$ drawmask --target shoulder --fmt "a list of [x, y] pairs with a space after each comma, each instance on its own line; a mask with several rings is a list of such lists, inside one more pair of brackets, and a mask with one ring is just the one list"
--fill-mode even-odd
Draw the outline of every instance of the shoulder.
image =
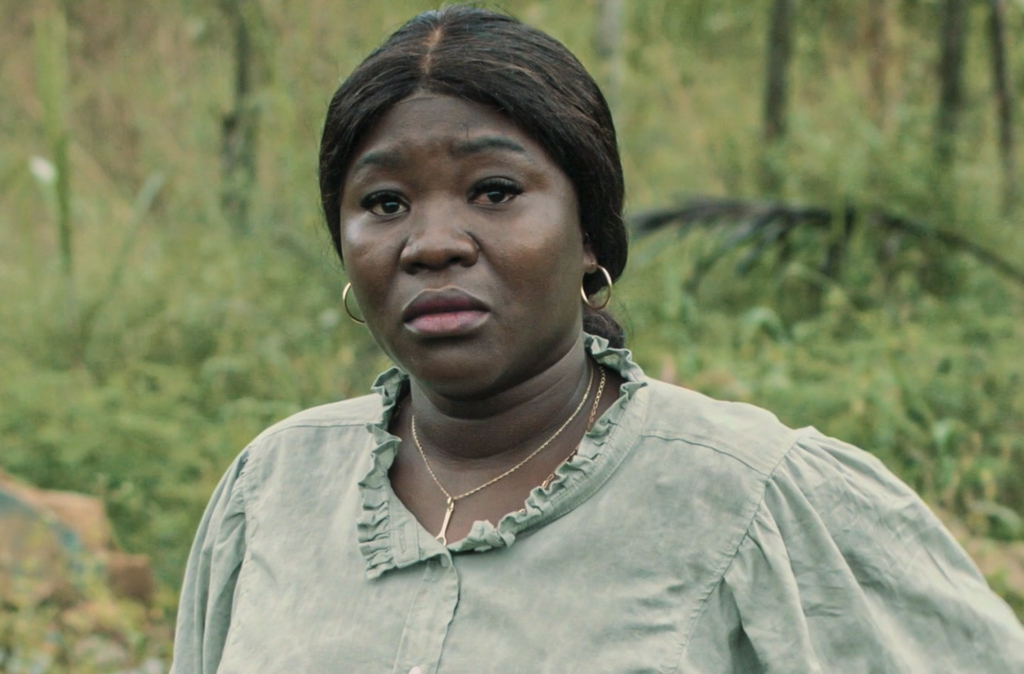
[[383, 402], [379, 395], [371, 394], [356, 398], [318, 406], [299, 412], [269, 427], [252, 440], [243, 453], [247, 458], [246, 473], [259, 475], [257, 482], [265, 481], [273, 473], [295, 473], [300, 475], [307, 471], [331, 466], [340, 467], [358, 459], [374, 438], [369, 427], [382, 422]]
[[279, 436], [286, 436], [307, 433], [316, 429], [363, 427], [380, 419], [383, 407], [382, 398], [374, 393], [360, 397], [321, 405], [304, 410], [286, 418], [267, 428], [253, 440], [252, 446], [260, 446], [271, 442]]
[[770, 484], [780, 470], [785, 471], [786, 456], [801, 451], [798, 440], [804, 432], [790, 429], [769, 412], [752, 405], [719, 401], [695, 392], [654, 380], [647, 380], [645, 386], [637, 391], [637, 401], [643, 405], [644, 418], [633, 448], [624, 464], [627, 486], [623, 487], [631, 500], [643, 499], [649, 506], [646, 517], [653, 522], [655, 530], [672, 528], [686, 541], [700, 541], [691, 551], [709, 564], [709, 579], [714, 582], [721, 577], [764, 500]]
[[744, 630], [767, 660], [765, 669], [797, 667], [800, 671], [824, 671], [826, 662], [835, 671], [860, 671], [999, 672], [1020, 671], [1024, 633], [1009, 607], [993, 593], [968, 555], [914, 491], [865, 451], [811, 430], [800, 437], [765, 484], [761, 501], [723, 577], [722, 591], [731, 595]]
[[[905, 500], [919, 500], [911, 490], [869, 452], [823, 434], [813, 427], [794, 429], [784, 424], [771, 412], [750, 404], [720, 401], [690, 390], [652, 380], [649, 384], [649, 406], [640, 441], [644, 450], [656, 449], [660, 465], [670, 471], [701, 474], [711, 491], [725, 489], [744, 494], [747, 504], [778, 508], [779, 485], [790, 498], [804, 499], [825, 511], [855, 512], [876, 502], [894, 503]], [[857, 508], [845, 507], [857, 502]]]
[[657, 381], [650, 381], [641, 450], [653, 449], [647, 492], [657, 494], [657, 481], [670, 480], [672, 496], [701, 517], [688, 533], [714, 561], [715, 570], [687, 658], [698, 658], [699, 644], [718, 637], [725, 621], [738, 620], [766, 669], [817, 671], [827, 662], [836, 671], [862, 670], [867, 662], [873, 671], [1009, 671], [1007, 663], [1019, 664], [1024, 634], [1009, 608], [989, 589], [972, 561], [921, 499], [869, 452], [822, 434], [813, 428], [791, 429], [767, 411], [750, 405], [724, 402]]
[[707, 505], [722, 516], [736, 516], [736, 524], [750, 525], [755, 512], [789, 511], [796, 500], [821, 514], [817, 518], [840, 530], [865, 513], [883, 507], [920, 502], [917, 496], [873, 455], [859, 448], [824, 435], [812, 427], [794, 429], [781, 422], [773, 413], [753, 405], [716, 400], [690, 390], [652, 380], [648, 384], [646, 416], [636, 450], [644, 458], [638, 461], [655, 479], [675, 485], [678, 499]]
[[655, 380], [648, 380], [649, 399], [647, 415], [642, 434], [645, 438], [658, 439], [677, 449], [686, 449], [684, 454], [677, 454], [688, 462], [700, 457], [734, 466], [740, 472], [750, 472], [768, 479], [787, 454], [796, 446], [798, 439], [807, 434], [809, 429], [795, 430], [785, 425], [771, 412], [750, 404], [721, 401], [690, 390]]

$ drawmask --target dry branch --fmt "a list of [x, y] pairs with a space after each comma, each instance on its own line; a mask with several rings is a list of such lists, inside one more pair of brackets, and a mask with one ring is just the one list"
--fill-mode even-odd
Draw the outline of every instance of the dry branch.
[[[740, 200], [698, 197], [678, 206], [646, 211], [630, 217], [630, 227], [634, 237], [640, 238], [673, 225], [683, 234], [699, 227], [710, 228], [731, 227], [730, 235], [710, 254], [700, 261], [689, 284], [694, 288], [701, 277], [730, 252], [747, 243], [752, 243], [752, 247], [737, 266], [738, 273], [745, 274], [766, 251], [783, 243], [796, 228], [806, 227], [831, 237], [835, 214], [831, 209], [813, 206], [796, 206], [777, 203], [749, 202]], [[859, 210], [851, 205], [844, 208], [841, 237], [830, 241], [820, 272], [831, 278], [837, 277], [850, 240], [858, 223], [881, 228], [886, 232], [940, 243], [949, 250], [966, 253], [1024, 287], [1024, 270], [997, 254], [961, 235], [936, 228], [916, 220], [880, 209]]]

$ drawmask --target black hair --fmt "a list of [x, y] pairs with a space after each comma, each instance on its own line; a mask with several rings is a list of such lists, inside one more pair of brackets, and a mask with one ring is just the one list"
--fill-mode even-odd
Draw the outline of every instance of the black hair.
[[[623, 220], [624, 184], [615, 131], [609, 107], [597, 84], [577, 59], [558, 40], [507, 15], [464, 5], [454, 5], [417, 15], [401, 27], [363, 61], [338, 88], [330, 104], [321, 141], [319, 175], [322, 206], [335, 249], [341, 257], [340, 208], [342, 183], [359, 143], [390, 108], [419, 90], [456, 97], [489, 106], [512, 120], [541, 145], [574, 185], [579, 206], [579, 219], [584, 239], [614, 281], [624, 271], [629, 245]], [[624, 345], [624, 331], [610, 314], [584, 306], [584, 330], [607, 338], [614, 347]], [[607, 284], [600, 271], [583, 277], [583, 289], [591, 296]]]

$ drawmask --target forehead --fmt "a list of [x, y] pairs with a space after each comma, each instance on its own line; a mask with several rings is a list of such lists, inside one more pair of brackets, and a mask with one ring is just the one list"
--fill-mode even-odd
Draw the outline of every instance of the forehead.
[[414, 154], [469, 156], [485, 153], [511, 153], [527, 161], [550, 162], [543, 148], [510, 119], [491, 108], [475, 102], [450, 96], [427, 93], [416, 93], [394, 105], [374, 126], [358, 146], [351, 163], [350, 176], [371, 167], [387, 167]]

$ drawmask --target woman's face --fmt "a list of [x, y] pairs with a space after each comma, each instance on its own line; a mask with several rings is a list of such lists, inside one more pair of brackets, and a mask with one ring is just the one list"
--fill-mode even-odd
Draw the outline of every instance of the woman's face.
[[343, 256], [356, 299], [374, 338], [391, 358], [425, 386], [452, 397], [469, 397], [496, 392], [541, 372], [564, 356], [579, 339], [581, 330], [580, 286], [583, 275], [596, 269], [596, 260], [581, 236], [575, 191], [569, 179], [537, 143], [504, 116], [482, 105], [449, 96], [418, 93], [394, 106], [363, 140], [344, 179], [341, 206], [341, 235]]

